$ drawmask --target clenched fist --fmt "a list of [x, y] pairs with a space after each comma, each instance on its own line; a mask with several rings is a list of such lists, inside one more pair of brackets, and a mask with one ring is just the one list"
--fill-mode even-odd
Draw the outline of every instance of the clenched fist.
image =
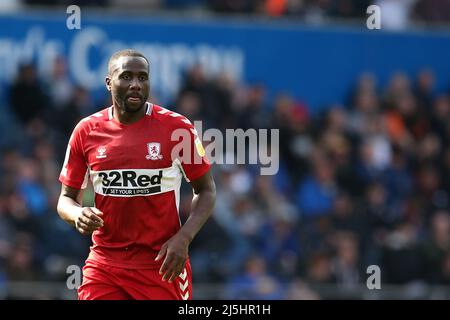
[[100, 217], [104, 214], [95, 207], [84, 207], [79, 214], [75, 220], [75, 227], [81, 234], [86, 235], [91, 234], [91, 233], [104, 225], [104, 221]]

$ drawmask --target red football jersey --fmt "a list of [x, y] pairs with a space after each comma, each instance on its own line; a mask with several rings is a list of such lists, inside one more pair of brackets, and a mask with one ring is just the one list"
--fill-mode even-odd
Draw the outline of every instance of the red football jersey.
[[[181, 228], [179, 213], [180, 187], [183, 176], [188, 182], [204, 175], [210, 167], [197, 133], [191, 122], [183, 116], [151, 103], [146, 103], [146, 115], [135, 123], [128, 125], [119, 123], [112, 115], [114, 107], [107, 108], [80, 121], [74, 129], [67, 148], [64, 164], [59, 179], [65, 185], [79, 189], [86, 187], [88, 177], [92, 181], [95, 193], [95, 207], [103, 212], [104, 226], [94, 232], [92, 236], [93, 243], [88, 259], [118, 267], [135, 268], [144, 268], [155, 267], [162, 262], [153, 261], [163, 244]], [[172, 150], [179, 147], [182, 140], [188, 140], [179, 156], [173, 157]], [[178, 139], [173, 139], [173, 132], [180, 128], [184, 138], [179, 134], [174, 134]]]

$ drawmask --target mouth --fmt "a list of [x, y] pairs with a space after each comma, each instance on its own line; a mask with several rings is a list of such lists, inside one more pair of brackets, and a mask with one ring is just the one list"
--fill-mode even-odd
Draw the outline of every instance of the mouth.
[[130, 103], [135, 103], [143, 101], [141, 100], [143, 99], [139, 96], [129, 96], [128, 98], [127, 96], [127, 101], [132, 102]]

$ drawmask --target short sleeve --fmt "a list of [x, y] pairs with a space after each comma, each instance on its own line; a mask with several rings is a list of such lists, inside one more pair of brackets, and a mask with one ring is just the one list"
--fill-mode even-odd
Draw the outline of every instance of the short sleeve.
[[63, 166], [59, 177], [59, 181], [65, 185], [73, 188], [80, 189], [84, 189], [87, 184], [87, 178], [88, 170], [86, 161], [84, 156], [82, 139], [83, 133], [81, 122], [75, 128], [72, 134], [67, 147]]
[[189, 134], [189, 140], [187, 144], [183, 147], [182, 157], [180, 157], [180, 161], [183, 172], [185, 179], [189, 182], [198, 178], [202, 176], [210, 169], [211, 165], [197, 131], [190, 121], [185, 118], [182, 120], [183, 124], [180, 129], [185, 130], [186, 134], [185, 133], [186, 139]]

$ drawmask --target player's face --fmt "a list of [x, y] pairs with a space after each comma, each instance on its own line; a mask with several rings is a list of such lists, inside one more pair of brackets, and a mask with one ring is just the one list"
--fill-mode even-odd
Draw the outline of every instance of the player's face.
[[138, 57], [123, 56], [117, 59], [114, 67], [112, 71], [111, 77], [109, 82], [110, 88], [114, 102], [119, 108], [126, 112], [131, 113], [137, 112], [143, 108], [149, 96], [149, 83], [148, 64], [144, 58]]

